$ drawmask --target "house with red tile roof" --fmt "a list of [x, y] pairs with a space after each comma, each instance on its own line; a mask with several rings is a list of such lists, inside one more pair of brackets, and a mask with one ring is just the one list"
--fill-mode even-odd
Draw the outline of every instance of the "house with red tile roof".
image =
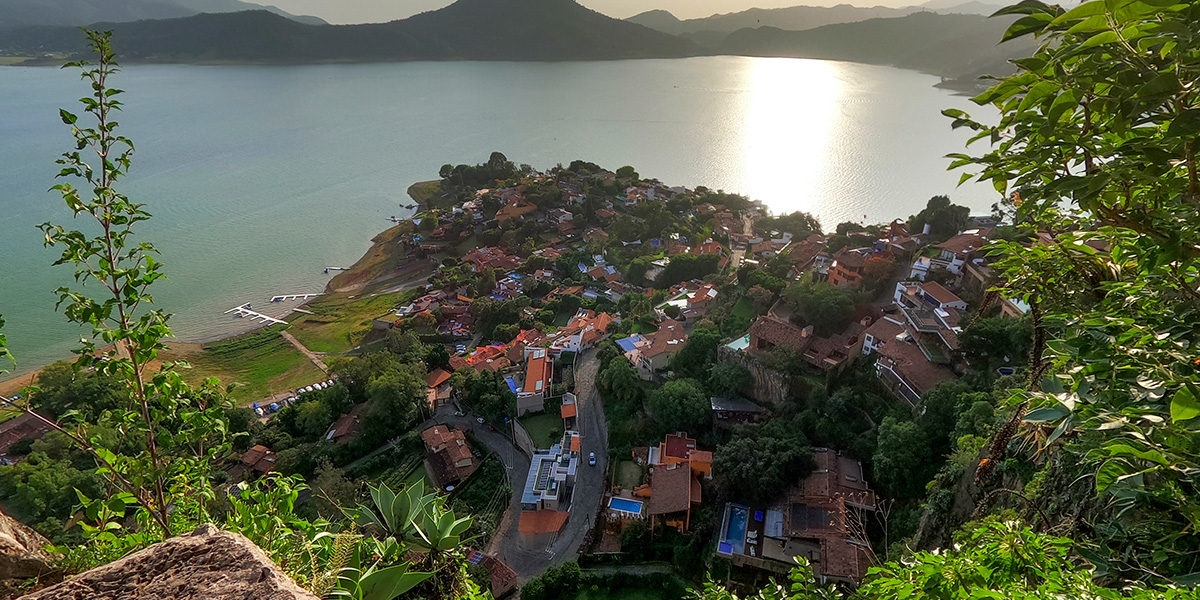
[[30, 414], [23, 413], [0, 424], [0, 456], [7, 456], [12, 446], [21, 440], [29, 438], [39, 439], [51, 430], [45, 422]]
[[639, 369], [639, 375], [646, 380], [652, 380], [656, 372], [667, 368], [671, 358], [681, 350], [686, 343], [688, 337], [683, 324], [672, 319], [665, 319], [659, 323], [659, 328], [655, 332], [642, 335], [625, 354], [632, 364]]
[[579, 352], [596, 346], [599, 342], [608, 337], [610, 326], [617, 321], [608, 313], [596, 313], [589, 309], [580, 309], [571, 319], [565, 327], [547, 335], [545, 340], [551, 352], [557, 355], [563, 352]]
[[368, 403], [358, 404], [351, 408], [350, 412], [340, 418], [328, 429], [324, 438], [327, 441], [332, 441], [339, 444], [349, 441], [361, 431], [363, 426], [363, 417], [367, 411]]
[[876, 363], [876, 373], [885, 386], [897, 397], [915, 406], [923, 395], [938, 384], [955, 379], [954, 374], [948, 367], [931, 361], [913, 335], [909, 335], [905, 340], [895, 339], [884, 340], [878, 351], [879, 357]]
[[536, 211], [538, 207], [525, 199], [524, 194], [514, 196], [503, 206], [499, 210], [496, 215], [496, 220], [501, 223], [505, 221], [522, 217], [527, 214]]
[[260, 474], [265, 474], [274, 470], [275, 466], [276, 454], [267, 447], [263, 445], [255, 445], [244, 453], [241, 462], [248, 469]]
[[[803, 556], [811, 563], [815, 572], [824, 579], [848, 583], [860, 582], [874, 561], [869, 542], [851, 522], [862, 514], [877, 510], [876, 497], [867, 482], [860, 462], [839, 452], [822, 448], [814, 450], [813, 457], [817, 467], [778, 503], [764, 510], [733, 504], [726, 505], [717, 553], [728, 557], [735, 565], [753, 567], [785, 575], [795, 563], [796, 557]], [[744, 520], [745, 526], [743, 536], [731, 535]]]
[[763, 354], [777, 347], [787, 347], [799, 352], [806, 362], [819, 369], [826, 371], [840, 366], [860, 355], [863, 340], [862, 335], [871, 321], [869, 317], [849, 325], [845, 331], [826, 337], [815, 335], [813, 326], [800, 327], [788, 321], [768, 314], [758, 317], [750, 328], [750, 343], [746, 351], [753, 355]]
[[437, 425], [422, 431], [421, 436], [427, 451], [427, 455], [425, 464], [431, 479], [439, 489], [444, 489], [449, 485], [453, 485], [465, 480], [478, 468], [479, 464], [468, 444], [462, 431], [442, 425]]
[[564, 431], [569, 431], [574, 430], [578, 414], [575, 394], [571, 393], [565, 393], [560, 406], [560, 416], [563, 421], [563, 427]]
[[709, 307], [718, 295], [718, 291], [714, 285], [710, 283], [704, 283], [694, 292], [688, 295], [687, 300], [687, 307], [692, 316], [699, 317], [704, 315]]
[[691, 507], [702, 502], [702, 479], [712, 479], [712, 452], [697, 450], [696, 441], [683, 432], [667, 435], [661, 444], [645, 449], [634, 449], [633, 455], [640, 463], [643, 455], [651, 470], [650, 483], [635, 490], [635, 495], [644, 498], [649, 498], [647, 513], [651, 520], [651, 527], [661, 524], [684, 531], [690, 530]]
[[553, 371], [553, 360], [547, 350], [539, 348], [531, 351], [527, 360], [523, 383], [517, 394], [517, 411], [518, 417], [532, 412], [544, 412], [544, 400], [551, 395], [551, 390]]
[[837, 287], [856, 288], [862, 283], [862, 273], [866, 260], [869, 256], [869, 251], [842, 249], [832, 257], [833, 261], [828, 272], [830, 284]]

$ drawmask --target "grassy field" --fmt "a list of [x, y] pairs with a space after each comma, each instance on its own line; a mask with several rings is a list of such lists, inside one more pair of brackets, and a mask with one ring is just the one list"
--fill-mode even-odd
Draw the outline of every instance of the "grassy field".
[[633, 322], [631, 329], [631, 334], [648, 334], [657, 331], [657, 326], [642, 320], [638, 320]]
[[557, 410], [551, 410], [545, 413], [522, 417], [519, 420], [521, 424], [528, 432], [535, 446], [540, 449], [545, 449], [561, 441], [563, 422]]
[[617, 484], [623, 488], [631, 490], [642, 483], [643, 470], [636, 462], [629, 460], [624, 460], [616, 463], [615, 468], [615, 474], [614, 478]]
[[441, 204], [446, 204], [440, 197], [441, 180], [435, 180], [415, 183], [408, 188], [407, 193], [411, 198], [423, 207], [436, 207]]
[[305, 307], [315, 315], [303, 315], [292, 321], [288, 331], [309, 349], [315, 352], [342, 354], [354, 348], [371, 330], [372, 319], [383, 315], [397, 304], [400, 298], [398, 294], [350, 298], [349, 294], [331, 294], [319, 298]]
[[753, 317], [753, 306], [751, 301], [745, 297], [741, 297], [731, 310], [731, 314], [735, 319], [750, 321]]
[[301, 353], [278, 334], [285, 326], [279, 325], [206, 346], [202, 350], [184, 353], [167, 352], [164, 358], [169, 360], [180, 359], [188, 361], [194, 367], [183, 372], [185, 378], [194, 385], [211, 376], [219, 377], [223, 386], [238, 384], [230, 395], [238, 402], [253, 401], [322, 380], [325, 375]]
[[18, 64], [26, 61], [30, 59], [30, 57], [6, 56], [0, 56], [0, 66], [6, 66]]

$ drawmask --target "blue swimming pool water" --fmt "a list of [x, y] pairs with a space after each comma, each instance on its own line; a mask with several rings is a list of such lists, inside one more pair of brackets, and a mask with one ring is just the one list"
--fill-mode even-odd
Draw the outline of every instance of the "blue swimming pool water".
[[609, 507], [613, 509], [640, 515], [642, 508], [642, 502], [630, 500], [623, 498], [614, 497], [610, 499]]
[[719, 545], [727, 545], [731, 553], [743, 553], [745, 544], [745, 537], [747, 529], [748, 513], [748, 508], [738, 505], [731, 505], [727, 529]]

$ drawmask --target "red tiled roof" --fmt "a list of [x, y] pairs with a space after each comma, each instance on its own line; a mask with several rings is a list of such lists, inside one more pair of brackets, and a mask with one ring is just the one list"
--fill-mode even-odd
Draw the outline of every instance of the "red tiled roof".
[[988, 241], [984, 238], [975, 234], [959, 234], [942, 243], [935, 245], [934, 247], [941, 250], [945, 250], [957, 254], [967, 254], [981, 249]]
[[561, 405], [560, 410], [561, 418], [565, 419], [577, 416], [577, 411], [575, 403], [565, 403]]
[[681, 433], [666, 435], [663, 450], [663, 455], [665, 456], [683, 459], [687, 459], [691, 453], [696, 449], [696, 441]]
[[438, 368], [428, 374], [426, 381], [429, 388], [436, 388], [450, 379], [451, 374], [440, 368]]
[[677, 353], [684, 345], [688, 337], [683, 325], [677, 321], [670, 319], [665, 319], [660, 323], [659, 328], [656, 332], [643, 336], [650, 342], [642, 351], [643, 355], [650, 358], [666, 353], [671, 354]]
[[361, 415], [366, 412], [367, 403], [362, 403], [354, 406], [350, 411], [335, 422], [326, 433], [325, 440], [331, 440], [341, 441], [357, 434], [362, 429]]
[[50, 430], [49, 426], [35, 416], [25, 413], [0, 424], [0, 454], [7, 454], [11, 446], [24, 439], [34, 436], [40, 437]]
[[905, 331], [905, 326], [901, 323], [896, 322], [887, 317], [878, 319], [874, 322], [865, 330], [864, 334], [869, 335], [879, 341], [884, 341], [891, 340]]
[[920, 284], [920, 288], [929, 295], [942, 304], [949, 304], [962, 302], [962, 299], [939, 283], [931, 281]]
[[923, 394], [931, 389], [939, 383], [955, 378], [953, 374], [948, 368], [930, 362], [915, 343], [891, 339], [886, 341], [879, 352], [895, 372], [919, 394]]
[[649, 515], [661, 515], [680, 512], [690, 509], [692, 502], [692, 471], [686, 463], [678, 463], [670, 465], [661, 465], [654, 467], [650, 480], [652, 492], [649, 504]]
[[553, 367], [550, 361], [548, 353], [541, 352], [541, 356], [531, 357], [527, 364], [526, 372], [523, 391], [526, 393], [540, 393], [549, 394], [549, 389], [551, 372]]
[[566, 522], [569, 513], [565, 511], [539, 510], [535, 511], [521, 511], [519, 518], [519, 532], [525, 535], [534, 535], [558, 532]]

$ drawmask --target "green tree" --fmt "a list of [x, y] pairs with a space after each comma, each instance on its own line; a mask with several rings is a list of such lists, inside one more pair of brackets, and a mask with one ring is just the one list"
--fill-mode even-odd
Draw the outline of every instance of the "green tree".
[[808, 442], [801, 431], [789, 421], [780, 419], [771, 421], [761, 426], [747, 426], [737, 432], [731, 441], [717, 448], [714, 454], [713, 472], [718, 484], [724, 492], [734, 498], [757, 504], [773, 502], [787, 488], [794, 485], [812, 470], [813, 464]]
[[302, 403], [295, 407], [297, 414], [297, 423], [302, 434], [314, 438], [318, 437], [325, 433], [335, 418], [325, 403], [316, 400]]
[[643, 396], [642, 384], [635, 367], [623, 356], [612, 359], [599, 375], [597, 382], [600, 389], [607, 395], [618, 402], [629, 405], [630, 404], [640, 403]]
[[842, 332], [850, 322], [854, 311], [854, 300], [848, 291], [825, 283], [795, 282], [784, 291], [783, 297], [794, 310], [796, 318], [803, 324], [813, 326], [816, 334], [825, 336]]
[[[170, 536], [206, 518], [213, 462], [230, 450], [224, 411], [230, 405], [211, 380], [201, 389], [190, 389], [172, 363], [152, 371], [165, 337], [171, 334], [166, 313], [152, 307], [151, 285], [164, 276], [153, 244], [133, 238], [136, 225], [151, 217], [143, 205], [131, 201], [115, 187], [132, 164], [133, 142], [117, 133], [116, 113], [121, 110], [120, 91], [108, 83], [118, 69], [107, 33], [86, 32], [90, 47], [99, 59], [97, 63], [74, 62], [90, 85], [91, 95], [81, 99], [87, 119], [60, 109], [61, 120], [71, 128], [75, 149], [61, 155], [59, 179], [82, 181], [80, 189], [68, 182], [53, 186], [76, 217], [84, 217], [92, 227], [90, 234], [47, 223], [40, 226], [47, 245], [62, 249], [58, 264], [74, 265], [76, 282], [94, 284], [99, 293], [96, 297], [68, 287], [58, 288], [59, 303], [69, 321], [91, 328], [91, 337], [84, 340], [76, 364], [78, 369], [94, 368], [97, 373], [124, 385], [123, 402], [99, 415], [99, 426], [119, 427], [123, 434], [119, 441], [92, 434], [96, 426], [83, 422], [66, 427], [47, 419], [45, 425], [63, 433], [94, 458], [113, 491], [114, 502], [82, 496], [85, 531], [118, 529], [128, 507], [147, 528], [114, 540], [135, 547]], [[101, 351], [94, 340], [100, 340], [109, 347]], [[90, 163], [84, 151], [94, 155]]]
[[710, 366], [708, 373], [708, 387], [717, 396], [733, 397], [739, 395], [753, 382], [748, 370], [739, 364], [728, 362], [720, 362]]
[[991, 370], [1001, 366], [1017, 366], [1026, 364], [1033, 335], [1032, 328], [1028, 320], [1002, 317], [981, 318], [970, 324], [958, 337], [959, 348], [975, 368]]
[[932, 478], [933, 470], [932, 453], [927, 436], [916, 423], [909, 421], [902, 421], [889, 416], [882, 421], [879, 428], [877, 447], [873, 460], [874, 480], [893, 497], [904, 498], [914, 498], [919, 497], [927, 482]]
[[758, 316], [766, 313], [774, 303], [775, 299], [775, 294], [761, 285], [756, 285], [749, 288], [746, 294], [751, 303], [754, 315]]
[[952, 204], [949, 197], [940, 195], [931, 198], [924, 209], [910, 220], [910, 227], [914, 233], [922, 233], [927, 224], [930, 228], [930, 236], [936, 240], [944, 240], [955, 235], [965, 227], [969, 221], [970, 208]]
[[1011, 240], [993, 244], [1006, 295], [1029, 303], [1032, 332], [1030, 375], [1022, 389], [1012, 390], [1010, 403], [1030, 403], [1025, 422], [1052, 430], [1036, 440], [1042, 453], [1062, 450], [1068, 462], [1086, 461], [1078, 476], [1093, 482], [1110, 515], [1138, 515], [1136, 521], [1098, 532], [1099, 542], [1115, 568], [1136, 577], [1149, 571], [1168, 577], [1191, 573], [1200, 525], [1200, 490], [1192, 474], [1199, 468], [1200, 373], [1193, 362], [1200, 335], [1200, 207], [1200, 167], [1195, 159], [1200, 103], [1194, 84], [1200, 73], [1200, 3], [1143, 1], [1109, 2], [1094, 0], [1069, 8], [1026, 1], [1001, 12], [1019, 16], [1005, 38], [1036, 36], [1041, 45], [1033, 57], [1015, 62], [1020, 70], [973, 99], [1000, 111], [999, 121], [985, 124], [956, 109], [942, 112], [992, 145], [976, 155], [956, 154], [953, 166], [974, 169], [963, 176], [990, 182], [1002, 196], [998, 209], [1025, 232], [1042, 234], [1042, 242], [1024, 246]]
[[695, 431], [705, 427], [709, 423], [711, 415], [711, 404], [705, 389], [698, 381], [691, 379], [671, 380], [650, 394], [648, 401], [648, 412], [663, 431]]
[[719, 331], [711, 327], [701, 325], [692, 331], [683, 347], [670, 361], [670, 368], [677, 373], [685, 376], [701, 378], [707, 374], [708, 366], [716, 361], [717, 349], [721, 342], [721, 335]]

